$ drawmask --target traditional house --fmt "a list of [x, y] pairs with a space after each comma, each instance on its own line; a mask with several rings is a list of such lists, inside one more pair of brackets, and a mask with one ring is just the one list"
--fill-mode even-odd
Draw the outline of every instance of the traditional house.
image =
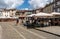
[[14, 17], [16, 12], [16, 10], [14, 9], [1, 9], [0, 12], [0, 17], [6, 17], [4, 18], [9, 17]]

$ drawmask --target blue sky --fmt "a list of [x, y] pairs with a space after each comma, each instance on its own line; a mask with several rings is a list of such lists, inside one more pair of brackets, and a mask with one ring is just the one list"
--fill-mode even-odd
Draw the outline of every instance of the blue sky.
[[28, 9], [32, 8], [28, 2], [28, 0], [24, 0], [24, 3], [16, 8], [19, 9], [23, 9], [28, 8]]
[[22, 10], [34, 9], [39, 8], [43, 8], [47, 5], [45, 4], [50, 4], [48, 3], [52, 2], [52, 0], [0, 0], [0, 8], [1, 8], [13, 9], [14, 8]]

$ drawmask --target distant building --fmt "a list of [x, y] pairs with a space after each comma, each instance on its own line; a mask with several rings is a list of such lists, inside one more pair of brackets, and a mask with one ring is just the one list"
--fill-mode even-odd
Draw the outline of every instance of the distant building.
[[14, 14], [18, 11], [15, 9], [9, 9], [10, 17], [15, 17], [16, 15]]
[[47, 13], [51, 13], [53, 10], [53, 4], [51, 3], [48, 5], [47, 5], [43, 8], [36, 9], [36, 13], [43, 12]]
[[53, 4], [52, 3], [48, 5], [47, 5], [43, 8], [42, 8], [41, 12], [49, 13], [53, 12]]
[[60, 12], [60, 0], [54, 0], [53, 2], [47, 5], [43, 8], [36, 9], [36, 13], [41, 12], [49, 13], [54, 12]]
[[14, 9], [0, 9], [0, 17], [14, 17], [16, 12], [16, 10]]
[[27, 16], [28, 15], [36, 13], [35, 12], [35, 10], [17, 10], [16, 15], [18, 17], [23, 18]]
[[40, 9], [36, 9], [36, 13], [37, 13], [41, 12], [42, 8], [38, 8]]

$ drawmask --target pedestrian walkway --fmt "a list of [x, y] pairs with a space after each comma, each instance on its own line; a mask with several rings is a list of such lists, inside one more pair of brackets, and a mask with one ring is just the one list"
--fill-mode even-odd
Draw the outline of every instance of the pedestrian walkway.
[[2, 27], [0, 25], [0, 39], [2, 38]]
[[13, 23], [9, 22], [1, 22], [0, 24], [2, 28], [3, 32], [2, 30], [2, 39], [46, 39], [46, 37], [38, 34], [39, 33], [35, 33], [31, 31], [29, 31], [29, 30], [24, 28], [23, 26], [22, 28], [22, 25], [15, 26], [15, 23], [11, 22]]
[[49, 27], [37, 28], [38, 29], [45, 31], [56, 34], [60, 35], [60, 26], [49, 26]]
[[[19, 33], [11, 27], [10, 27], [10, 25], [7, 23], [6, 22], [2, 22], [0, 24], [2, 28], [2, 36], [1, 39], [23, 39], [21, 35], [19, 35]], [[0, 28], [1, 29], [1, 28]], [[1, 30], [0, 30], [1, 31]]]

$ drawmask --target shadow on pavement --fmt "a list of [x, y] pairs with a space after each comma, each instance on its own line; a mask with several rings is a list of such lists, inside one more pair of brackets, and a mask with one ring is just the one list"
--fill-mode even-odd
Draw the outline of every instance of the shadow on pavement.
[[56, 34], [43, 30], [37, 29], [35, 27], [35, 30], [41, 31], [46, 33], [54, 35], [60, 37], [60, 35]]

